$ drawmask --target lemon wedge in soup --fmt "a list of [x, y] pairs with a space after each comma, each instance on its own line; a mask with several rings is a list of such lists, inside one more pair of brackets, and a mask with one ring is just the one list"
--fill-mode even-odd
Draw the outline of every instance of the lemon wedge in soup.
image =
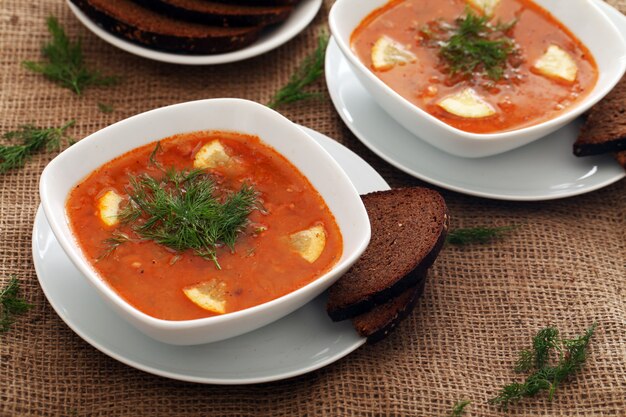
[[474, 119], [488, 117], [493, 115], [496, 113], [495, 109], [471, 88], [467, 88], [462, 91], [453, 95], [446, 97], [438, 103], [439, 106], [448, 112], [457, 116], [465, 118], [470, 118]]
[[109, 190], [98, 199], [98, 206], [99, 216], [106, 226], [114, 226], [119, 222], [118, 217], [120, 203], [124, 200], [119, 194], [112, 190]]
[[217, 139], [202, 146], [195, 156], [194, 161], [194, 168], [204, 169], [230, 165], [232, 161], [232, 159], [226, 152], [222, 144]]
[[213, 278], [212, 280], [187, 287], [183, 289], [184, 294], [194, 303], [204, 309], [219, 314], [224, 314], [226, 311], [226, 301], [225, 297], [226, 289], [226, 284]]
[[392, 68], [397, 65], [401, 65], [416, 61], [416, 56], [403, 45], [387, 36], [381, 36], [372, 47], [371, 54], [372, 65], [375, 70], [387, 70]]
[[323, 226], [319, 225], [310, 228], [290, 235], [290, 245], [293, 250], [297, 252], [306, 260], [311, 263], [316, 261], [324, 250], [326, 243], [326, 233]]
[[562, 80], [571, 83], [575, 81], [577, 76], [578, 68], [572, 57], [563, 49], [555, 45], [550, 45], [545, 53], [534, 63], [534, 69], [541, 74], [548, 77]]
[[491, 16], [500, 2], [500, 0], [468, 0], [468, 3], [474, 7], [479, 10], [486, 16]]

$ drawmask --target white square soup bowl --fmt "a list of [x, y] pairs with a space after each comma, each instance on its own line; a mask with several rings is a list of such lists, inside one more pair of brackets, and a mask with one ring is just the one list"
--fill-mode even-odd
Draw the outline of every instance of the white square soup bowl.
[[[240, 99], [212, 99], [184, 103], [149, 111], [116, 123], [87, 137], [60, 154], [45, 169], [40, 180], [40, 195], [45, 215], [58, 241], [69, 258], [112, 309], [143, 333], [161, 342], [178, 345], [202, 344], [230, 338], [259, 328], [285, 316], [317, 297], [339, 278], [360, 256], [368, 245], [370, 237], [370, 223], [365, 209], [357, 191], [335, 160], [316, 142], [293, 123], [276, 112], [260, 104]], [[154, 318], [136, 309], [119, 296], [90, 265], [78, 245], [69, 224], [66, 212], [66, 202], [70, 192], [81, 180], [103, 164], [135, 148], [176, 134], [203, 130], [233, 131], [259, 136], [263, 142], [282, 154], [305, 175], [325, 201], [336, 219], [343, 238], [343, 253], [339, 261], [325, 274], [302, 288], [272, 301], [243, 310], [219, 316], [183, 321], [171, 321]]]
[[605, 96], [617, 83], [623, 75], [626, 68], [626, 43], [620, 32], [608, 17], [602, 12], [594, 1], [586, 0], [537, 0], [534, 2], [544, 8], [567, 27], [590, 50], [598, 65], [599, 75], [597, 83], [587, 97], [564, 113], [550, 120], [524, 128], [500, 133], [479, 134], [462, 131], [443, 122], [411, 103], [389, 87], [361, 62], [350, 47], [350, 36], [363, 19], [375, 10], [387, 4], [389, 0], [338, 0], [331, 9], [329, 21], [332, 34], [356, 76], [373, 98], [391, 117], [419, 138], [444, 151], [457, 156], [473, 158], [494, 155], [525, 145], [551, 133], [567, 124], [587, 110]]

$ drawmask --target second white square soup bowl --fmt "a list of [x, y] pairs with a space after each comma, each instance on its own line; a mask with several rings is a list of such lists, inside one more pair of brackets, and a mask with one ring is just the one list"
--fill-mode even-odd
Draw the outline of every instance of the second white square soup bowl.
[[350, 37], [359, 24], [372, 12], [388, 3], [388, 0], [338, 0], [332, 7], [329, 18], [329, 22], [332, 34], [356, 76], [375, 101], [396, 121], [419, 138], [444, 151], [457, 156], [475, 158], [499, 154], [523, 146], [547, 135], [569, 123], [586, 111], [606, 95], [622, 77], [626, 68], [626, 43], [620, 32], [611, 21], [592, 0], [537, 0], [534, 2], [544, 8], [560, 21], [590, 50], [598, 65], [599, 75], [598, 81], [587, 97], [564, 113], [550, 120], [524, 128], [499, 133], [479, 134], [462, 131], [445, 123], [411, 103], [384, 83], [365, 65], [359, 59], [350, 46]]

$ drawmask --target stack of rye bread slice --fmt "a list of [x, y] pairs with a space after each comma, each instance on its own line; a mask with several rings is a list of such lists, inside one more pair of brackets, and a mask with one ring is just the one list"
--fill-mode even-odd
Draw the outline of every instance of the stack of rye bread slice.
[[154, 49], [187, 54], [212, 54], [228, 52], [243, 48], [257, 40], [263, 28], [286, 20], [299, 0], [70, 0], [93, 21], [105, 30], [117, 36], [138, 44]]
[[448, 216], [445, 202], [439, 193], [425, 188], [416, 187], [389, 190], [363, 195], [362, 199], [370, 219], [372, 234], [369, 246], [353, 267], [330, 288], [327, 311], [333, 321], [351, 319], [356, 331], [371, 343], [381, 340], [404, 318], [409, 314], [424, 290], [428, 268], [433, 264], [444, 243], [448, 227]]
[[574, 144], [574, 154], [578, 156], [585, 156], [612, 153], [618, 162], [626, 169], [626, 75], [609, 94], [592, 108], [577, 140]]

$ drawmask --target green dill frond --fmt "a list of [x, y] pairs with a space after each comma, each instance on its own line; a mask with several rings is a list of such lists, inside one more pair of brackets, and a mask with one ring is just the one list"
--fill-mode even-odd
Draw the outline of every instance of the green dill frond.
[[288, 83], [279, 90], [267, 105], [269, 107], [274, 109], [282, 105], [298, 101], [319, 97], [320, 93], [313, 93], [305, 91], [304, 88], [317, 80], [323, 75], [324, 69], [324, 59], [329, 40], [329, 35], [324, 31], [319, 34], [317, 48], [312, 54], [306, 57], [302, 63], [291, 77]]
[[454, 405], [452, 410], [449, 416], [452, 417], [460, 417], [464, 414], [466, 406], [467, 407], [470, 403], [471, 405], [471, 401], [467, 400], [461, 400]]
[[109, 114], [113, 112], [115, 110], [114, 109], [113, 105], [102, 102], [98, 102], [97, 104], [98, 108], [102, 113]]
[[[118, 218], [123, 225], [129, 225], [141, 240], [151, 240], [180, 252], [191, 249], [198, 255], [211, 260], [219, 267], [217, 256], [217, 247], [224, 245], [234, 251], [236, 239], [248, 223], [248, 215], [258, 207], [258, 193], [249, 185], [244, 183], [239, 190], [220, 198], [216, 194], [215, 184], [209, 175], [198, 169], [178, 171], [168, 168], [160, 179], [146, 174], [129, 178], [129, 186], [127, 190], [130, 202], [120, 210]], [[108, 243], [113, 250], [123, 242], [115, 240]]]
[[498, 22], [495, 26], [494, 28], [496, 32], [507, 33], [513, 29], [519, 21], [518, 18], [515, 18], [508, 22]]
[[523, 350], [520, 354], [520, 358], [519, 358], [515, 368], [515, 372], [524, 372], [533, 369], [542, 369], [550, 361], [552, 352], [556, 349], [559, 349], [559, 331], [554, 327], [548, 327], [541, 330], [533, 337], [532, 349]]
[[4, 288], [0, 290], [0, 333], [7, 332], [15, 321], [14, 316], [27, 312], [32, 306], [19, 296], [19, 282], [15, 276], [11, 276], [8, 283]]
[[518, 360], [515, 366], [515, 372], [521, 373], [526, 372], [532, 369], [534, 365], [535, 361], [535, 355], [534, 351], [530, 350], [524, 350], [520, 352]]
[[565, 381], [572, 375], [581, 369], [586, 360], [588, 345], [598, 324], [593, 324], [583, 335], [572, 339], [560, 339], [558, 330], [554, 327], [550, 327], [540, 330], [533, 339], [532, 350], [523, 351], [516, 365], [516, 371], [532, 372], [523, 383], [512, 383], [503, 387], [496, 397], [492, 398], [489, 402], [498, 406], [504, 410], [508, 409], [509, 405], [526, 397], [532, 397], [543, 391], [548, 391], [548, 399], [552, 400], [555, 392], [561, 383]]
[[80, 40], [76, 42], [71, 41], [55, 17], [51, 16], [47, 20], [47, 27], [53, 39], [42, 47], [42, 54], [45, 59], [45, 62], [24, 61], [23, 64], [26, 69], [43, 75], [50, 80], [65, 88], [69, 89], [79, 96], [87, 86], [110, 86], [118, 83], [119, 77], [103, 76], [97, 71], [88, 69], [85, 65]]
[[535, 369], [542, 369], [549, 361], [551, 352], [555, 349], [559, 349], [559, 332], [557, 328], [553, 327], [549, 327], [539, 331], [533, 339], [534, 363]]
[[513, 226], [491, 227], [485, 227], [463, 228], [453, 230], [449, 232], [446, 238], [446, 243], [460, 246], [477, 243], [482, 244], [488, 243], [496, 239], [502, 238], [518, 227], [514, 225]]
[[149, 165], [151, 165], [164, 172], [166, 171], [160, 163], [156, 160], [157, 155], [161, 152], [162, 148], [161, 147], [160, 141], [158, 141], [154, 148], [149, 157]]
[[137, 240], [133, 239], [125, 233], [119, 231], [115, 231], [112, 236], [104, 241], [105, 245], [105, 251], [95, 260], [98, 262], [107, 257], [114, 252], [116, 248], [123, 244], [127, 242], [135, 241]]
[[35, 153], [45, 148], [50, 151], [59, 150], [61, 145], [62, 140], [70, 140], [65, 135], [65, 130], [74, 125], [75, 121], [73, 120], [58, 128], [41, 128], [31, 125], [23, 125], [17, 130], [4, 133], [2, 137], [8, 141], [15, 141], [19, 142], [18, 144], [4, 145], [0, 145], [0, 174], [10, 170], [23, 167], [27, 160]]
[[420, 32], [422, 37], [426, 40], [428, 45], [439, 49], [439, 54], [448, 72], [452, 75], [460, 74], [467, 77], [471, 77], [475, 74], [483, 75], [494, 81], [500, 80], [504, 75], [510, 56], [518, 52], [519, 48], [515, 41], [507, 35], [516, 24], [517, 20], [506, 23], [491, 24], [489, 16], [479, 16], [468, 8], [465, 15], [456, 19], [453, 25], [440, 20], [436, 20], [425, 25]]

